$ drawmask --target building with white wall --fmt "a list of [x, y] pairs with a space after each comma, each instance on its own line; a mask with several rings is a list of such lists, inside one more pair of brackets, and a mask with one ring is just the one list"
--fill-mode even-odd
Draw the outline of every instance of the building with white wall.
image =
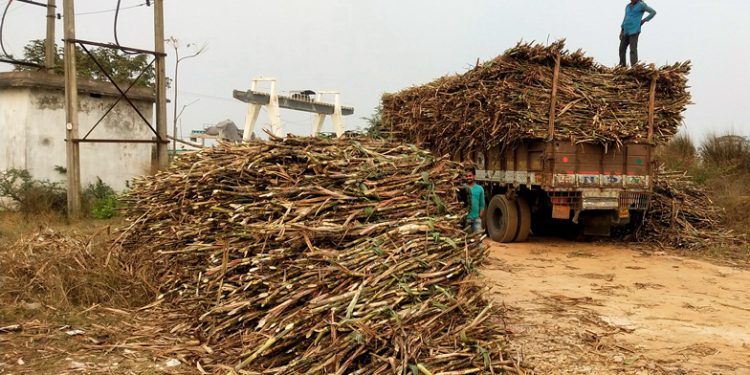
[[[0, 74], [0, 171], [11, 169], [24, 169], [29, 171], [35, 179], [66, 182], [65, 176], [57, 167], [66, 167], [66, 130], [64, 80], [62, 76], [38, 72], [9, 72]], [[80, 143], [81, 179], [83, 188], [100, 178], [119, 192], [124, 190], [128, 181], [137, 176], [151, 173], [154, 143]], [[121, 100], [114, 108], [89, 135], [89, 139], [126, 139], [149, 140], [154, 139], [154, 134], [137, 113], [125, 100]], [[120, 95], [112, 84], [79, 79], [79, 118], [80, 138], [84, 137], [117, 99]], [[130, 89], [128, 96], [144, 116], [153, 124], [153, 110], [155, 99], [153, 90], [141, 87]]]

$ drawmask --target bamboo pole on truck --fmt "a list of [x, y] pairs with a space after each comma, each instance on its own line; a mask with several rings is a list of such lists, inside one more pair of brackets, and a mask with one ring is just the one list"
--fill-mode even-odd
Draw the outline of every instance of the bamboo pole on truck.
[[555, 56], [555, 64], [553, 76], [552, 88], [550, 104], [549, 121], [549, 145], [548, 143], [549, 151], [549, 157], [551, 175], [550, 178], [552, 187], [555, 186], [554, 174], [555, 166], [555, 148], [554, 143], [555, 131], [556, 109], [556, 104], [561, 61], [560, 51], [558, 50]]
[[653, 143], [655, 119], [655, 103], [656, 87], [658, 78], [658, 74], [655, 74], [651, 81], [649, 98], [648, 121], [648, 141], [651, 145]]
[[652, 78], [650, 86], [649, 98], [648, 121], [648, 135], [647, 139], [649, 146], [647, 150], [647, 156], [648, 160], [647, 171], [648, 175], [653, 177], [654, 173], [654, 162], [652, 161], [654, 145], [655, 108], [655, 103], [656, 89], [658, 77], [658, 73], [655, 73]]
[[556, 54], [554, 71], [550, 104], [549, 125], [549, 136], [551, 140], [554, 140], [555, 130], [556, 108], [556, 104], [558, 87], [559, 76], [560, 72], [561, 58], [559, 50]]

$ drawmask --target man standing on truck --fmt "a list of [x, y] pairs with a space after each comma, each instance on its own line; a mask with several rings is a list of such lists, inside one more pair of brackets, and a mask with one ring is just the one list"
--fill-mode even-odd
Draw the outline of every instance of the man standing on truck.
[[[625, 16], [621, 26], [619, 54], [620, 60], [619, 66], [626, 66], [626, 53], [628, 46], [630, 49], [630, 58], [631, 66], [636, 65], [638, 61], [638, 42], [642, 25], [655, 17], [656, 11], [641, 0], [631, 0], [626, 7]], [[648, 15], [644, 20], [643, 15], [648, 12]]]
[[467, 191], [467, 203], [469, 210], [467, 217], [467, 225], [473, 233], [477, 233], [482, 232], [482, 217], [484, 217], [485, 203], [485, 198], [484, 189], [479, 185], [475, 183], [475, 172], [472, 170], [467, 170], [465, 176], [467, 183], [465, 187]]

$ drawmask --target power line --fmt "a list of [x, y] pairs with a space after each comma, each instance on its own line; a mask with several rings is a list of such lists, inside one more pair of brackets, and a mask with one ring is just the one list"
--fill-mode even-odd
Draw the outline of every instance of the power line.
[[[117, 25], [120, 11], [133, 9], [145, 6], [151, 6], [151, 0], [147, 0], [143, 3], [125, 7], [121, 7], [121, 0], [117, 0], [117, 8], [96, 11], [76, 13], [75, 16], [86, 15], [91, 15], [115, 12], [114, 34], [116, 43], [119, 46], [117, 31]], [[11, 56], [5, 48], [3, 37], [4, 26], [6, 17], [9, 12], [9, 9], [14, 0], [9, 0], [6, 4], [2, 15], [2, 19], [0, 19], [0, 49], [4, 56]], [[36, 3], [32, 1], [23, 1], [30, 3]]]
[[117, 4], [115, 12], [114, 23], [113, 27], [114, 31], [114, 36], [115, 42], [118, 47], [121, 47], [118, 37], [118, 27], [119, 16], [121, 5], [121, 0], [117, 0]]
[[236, 99], [231, 98], [227, 97], [222, 97], [209, 95], [198, 93], [188, 91], [178, 90], [179, 93], [195, 97], [198, 97], [223, 101], [236, 102]]
[[[94, 11], [86, 12], [76, 13], [76, 16], [87, 15], [91, 15], [107, 13], [118, 12], [118, 8], [113, 8], [115, 9], [110, 9]], [[150, 6], [150, 0], [149, 1], [135, 5], [124, 7], [119, 7], [119, 11], [133, 9], [145, 6]], [[118, 3], [119, 5], [119, 0]]]
[[[16, 65], [35, 67], [40, 68], [45, 67], [39, 64], [27, 61], [18, 60], [14, 58], [6, 51], [3, 40], [3, 33], [7, 14], [9, 13], [8, 10], [13, 2], [13, 0], [8, 0], [2, 15], [0, 19], [0, 49], [4, 55], [0, 57], [0, 62], [9, 63]], [[30, 0], [19, 0], [19, 1], [35, 5], [39, 5], [41, 4]]]
[[[121, 0], [117, 0], [117, 3], [115, 12], [113, 28], [114, 34], [115, 44], [122, 49], [122, 47], [119, 41], [118, 36], [118, 26], [119, 16], [121, 8]], [[130, 53], [127, 51], [122, 50], [124, 53], [130, 55], [135, 55], [138, 53]], [[147, 4], [149, 4], [150, 5], [148, 0], [147, 0]]]
[[4, 56], [10, 56], [7, 52], [4, 45], [3, 38], [3, 33], [5, 22], [6, 16], [8, 12], [8, 10], [13, 1], [14, 0], [9, 0], [4, 9], [2, 17], [0, 20], [0, 48], [2, 51]]

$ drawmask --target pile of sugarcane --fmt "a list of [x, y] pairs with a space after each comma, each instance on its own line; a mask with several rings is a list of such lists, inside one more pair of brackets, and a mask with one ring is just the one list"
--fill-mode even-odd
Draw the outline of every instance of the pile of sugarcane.
[[620, 143], [625, 140], [646, 140], [648, 136], [649, 110], [652, 79], [656, 79], [654, 114], [654, 138], [656, 142], [664, 142], [677, 132], [691, 98], [687, 88], [687, 76], [690, 70], [690, 62], [657, 68], [641, 65], [631, 68], [610, 68], [599, 65], [581, 51], [570, 52], [565, 49], [563, 40], [547, 46], [532, 44], [520, 44], [495, 59], [479, 65], [463, 74], [446, 76], [424, 85], [410, 88], [395, 94], [385, 94], [382, 101], [382, 119], [385, 132], [440, 153], [458, 153], [487, 150], [496, 146], [509, 146], [522, 139], [549, 139], [549, 125], [556, 58], [560, 56], [560, 68], [555, 97], [554, 138], [576, 142]]
[[207, 149], [180, 157], [169, 171], [137, 181], [129, 196], [131, 225], [119, 240], [134, 265], [146, 263], [158, 271], [155, 282], [163, 294], [164, 305], [191, 318], [174, 322], [172, 332], [197, 337], [206, 351], [196, 359], [196, 365], [207, 372], [262, 374], [495, 374], [520, 372], [517, 364], [503, 352], [504, 332], [496, 309], [484, 297], [486, 290], [472, 279], [476, 269], [486, 254], [479, 237], [466, 235], [452, 190], [463, 172], [457, 165], [414, 147], [378, 141], [290, 138]]
[[723, 246], [741, 243], [745, 240], [740, 236], [725, 228], [722, 220], [724, 211], [721, 207], [714, 203], [706, 191], [700, 186], [685, 172], [678, 172], [661, 170], [656, 177], [651, 201], [642, 225], [637, 232], [637, 237], [643, 241], [650, 242], [677, 248], [695, 249], [713, 246]]

